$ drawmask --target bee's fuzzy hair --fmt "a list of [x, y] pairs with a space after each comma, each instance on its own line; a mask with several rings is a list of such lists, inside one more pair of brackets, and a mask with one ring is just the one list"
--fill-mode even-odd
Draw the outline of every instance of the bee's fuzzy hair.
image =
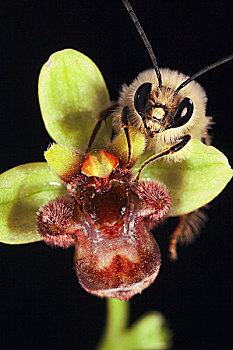
[[[208, 129], [211, 124], [211, 117], [205, 116], [207, 99], [205, 91], [198, 82], [192, 81], [182, 89], [179, 91], [178, 95], [181, 100], [186, 97], [190, 98], [193, 101], [194, 107], [193, 115], [186, 124], [176, 128], [169, 129], [157, 134], [152, 138], [148, 140], [147, 149], [153, 149], [156, 153], [175, 143], [183, 136], [187, 134], [190, 134], [192, 138], [201, 140], [206, 138], [208, 135]], [[113, 122], [113, 127], [118, 133], [121, 128], [121, 118], [120, 118], [122, 111], [125, 106], [129, 106], [129, 123], [144, 132], [144, 125], [142, 119], [135, 110], [134, 101], [135, 94], [139, 86], [149, 81], [152, 85], [152, 90], [158, 88], [158, 81], [153, 68], [140, 73], [129, 86], [123, 84], [118, 103], [119, 101], [119, 106], [114, 113]], [[163, 86], [172, 90], [163, 95], [162, 103], [165, 105], [170, 105], [174, 96], [174, 92], [178, 86], [189, 77], [181, 73], [164, 67], [161, 71]], [[178, 153], [165, 158], [171, 158], [175, 161], [183, 159], [185, 152], [181, 151]], [[184, 150], [189, 147], [187, 145]]]

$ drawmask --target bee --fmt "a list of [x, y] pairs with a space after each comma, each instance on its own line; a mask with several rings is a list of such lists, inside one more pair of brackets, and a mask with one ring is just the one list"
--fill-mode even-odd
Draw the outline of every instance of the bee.
[[[133, 126], [146, 136], [146, 146], [145, 151], [151, 151], [154, 155], [149, 160], [157, 159], [159, 154], [168, 155], [164, 158], [168, 163], [177, 162], [183, 160], [189, 148], [189, 141], [192, 137], [209, 145], [211, 141], [208, 133], [212, 123], [212, 118], [206, 115], [207, 96], [205, 91], [200, 84], [195, 81], [195, 79], [207, 72], [233, 59], [232, 54], [202, 69], [193, 75], [189, 76], [183, 74], [177, 71], [168, 69], [159, 69], [156, 57], [143, 29], [136, 16], [128, 0], [122, 0], [135, 26], [147, 49], [154, 67], [142, 72], [134, 79], [130, 85], [123, 85], [120, 94], [118, 101], [103, 111], [99, 113], [96, 124], [90, 138], [87, 148], [88, 152], [103, 121], [112, 115], [112, 139], [124, 129], [128, 145], [128, 164], [130, 163], [131, 151], [131, 142], [128, 130], [129, 126]], [[206, 217], [202, 210], [197, 210], [180, 217], [180, 221], [174, 232], [170, 237], [169, 253], [172, 260], [177, 258], [176, 246], [178, 242], [182, 243], [187, 243], [192, 242], [199, 232], [201, 227], [204, 223]], [[172, 148], [176, 152], [169, 152]]]

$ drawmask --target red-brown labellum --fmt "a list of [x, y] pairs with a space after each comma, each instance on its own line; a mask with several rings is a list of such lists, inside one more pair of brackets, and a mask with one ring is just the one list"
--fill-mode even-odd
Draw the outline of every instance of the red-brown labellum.
[[93, 294], [103, 297], [107, 297], [116, 298], [122, 300], [128, 299], [140, 292], [151, 284], [158, 274], [161, 262], [161, 257], [159, 248], [156, 242], [148, 231], [143, 227], [135, 231], [135, 223], [131, 222], [126, 222], [122, 228], [121, 233], [116, 237], [109, 238], [103, 235], [99, 232], [92, 237], [92, 232], [89, 232], [89, 238], [84, 230], [83, 236], [79, 235], [75, 251], [74, 266], [80, 283], [84, 289]]
[[53, 200], [39, 210], [38, 217], [38, 229], [44, 240], [48, 244], [65, 248], [75, 243], [74, 268], [80, 283], [85, 290], [97, 296], [116, 298], [122, 300], [128, 299], [140, 292], [151, 284], [158, 274], [161, 263], [161, 256], [159, 248], [149, 230], [165, 219], [171, 205], [170, 196], [165, 186], [160, 183], [151, 180], [138, 182], [133, 180], [133, 174], [128, 170], [124, 170], [119, 167], [117, 158], [106, 151], [94, 151], [84, 159], [79, 173], [74, 176], [67, 185], [68, 195]]
[[[149, 229], [148, 218], [157, 210], [157, 214], [160, 219], [166, 213], [159, 214], [166, 206], [166, 212], [168, 212], [170, 205], [170, 198], [166, 190], [161, 184], [150, 182], [145, 184], [147, 193], [151, 186], [154, 191], [154, 199], [150, 198], [142, 201], [137, 193], [130, 188], [130, 183], [123, 177], [116, 182], [114, 176], [111, 182], [111, 188], [107, 191], [100, 193], [93, 192], [93, 187], [87, 187], [83, 194], [83, 209], [85, 213], [85, 219], [82, 224], [82, 231], [77, 234], [77, 242], [75, 250], [74, 267], [80, 283], [84, 289], [93, 294], [103, 297], [108, 297], [117, 298], [121, 300], [128, 299], [140, 292], [151, 284], [158, 274], [161, 263], [161, 257], [159, 248], [156, 242], [152, 236]], [[137, 188], [137, 184], [133, 184], [132, 188]], [[140, 186], [140, 192], [143, 192], [143, 186]], [[166, 197], [167, 202], [165, 204], [164, 197]]]

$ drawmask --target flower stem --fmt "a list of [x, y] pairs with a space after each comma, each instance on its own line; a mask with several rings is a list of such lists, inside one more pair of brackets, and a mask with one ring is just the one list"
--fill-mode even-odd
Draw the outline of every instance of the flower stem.
[[120, 338], [121, 338], [121, 334], [125, 331], [128, 324], [129, 312], [129, 301], [120, 301], [116, 299], [112, 299], [108, 298], [107, 301], [107, 317], [105, 329], [103, 336], [97, 350], [113, 350], [118, 349], [117, 344]]

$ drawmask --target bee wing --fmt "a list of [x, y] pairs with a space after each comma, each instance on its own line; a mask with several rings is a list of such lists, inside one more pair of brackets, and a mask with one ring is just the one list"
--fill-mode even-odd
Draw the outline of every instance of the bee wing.
[[199, 234], [201, 229], [205, 224], [207, 220], [207, 216], [203, 209], [199, 209], [186, 215], [186, 217], [184, 221], [183, 226], [180, 231], [180, 236], [179, 234], [178, 241], [183, 245], [192, 243]]

